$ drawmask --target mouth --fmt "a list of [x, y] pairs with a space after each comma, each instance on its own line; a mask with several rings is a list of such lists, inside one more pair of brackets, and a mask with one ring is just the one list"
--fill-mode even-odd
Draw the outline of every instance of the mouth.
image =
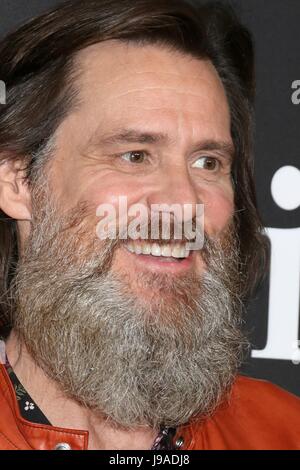
[[139, 240], [137, 241], [130, 241], [123, 245], [128, 254], [129, 253], [131, 257], [134, 257], [137, 262], [142, 264], [148, 268], [158, 271], [168, 271], [174, 272], [183, 270], [191, 267], [194, 256], [194, 251], [190, 251], [187, 247], [187, 244], [182, 242], [172, 242], [163, 244], [153, 243]]

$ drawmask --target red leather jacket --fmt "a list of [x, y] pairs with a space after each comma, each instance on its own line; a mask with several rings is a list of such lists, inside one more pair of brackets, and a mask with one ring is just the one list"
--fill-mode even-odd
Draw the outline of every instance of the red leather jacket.
[[[240, 376], [236, 381], [228, 404], [220, 406], [212, 417], [202, 422], [198, 421], [178, 429], [174, 440], [183, 439], [182, 450], [252, 450], [257, 449], [300, 450], [300, 399], [269, 383]], [[83, 430], [64, 429], [46, 425], [35, 424], [27, 421], [21, 417], [18, 404], [12, 384], [4, 366], [0, 364], [0, 450], [53, 450], [57, 448], [64, 448], [59, 444], [65, 444], [74, 450], [86, 450], [88, 446], [88, 432]]]

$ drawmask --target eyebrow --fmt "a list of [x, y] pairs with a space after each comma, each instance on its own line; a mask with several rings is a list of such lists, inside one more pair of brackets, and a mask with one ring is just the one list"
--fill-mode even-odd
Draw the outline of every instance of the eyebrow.
[[199, 150], [203, 151], [218, 151], [229, 156], [231, 160], [233, 160], [235, 156], [236, 152], [234, 145], [230, 142], [215, 140], [204, 140], [200, 145]]
[[158, 133], [142, 132], [137, 130], [131, 129], [120, 129], [114, 133], [102, 136], [97, 142], [97, 145], [104, 145], [115, 144], [130, 143], [153, 144], [158, 143], [165, 142], [169, 140], [167, 134], [162, 133]]
[[[121, 129], [110, 134], [104, 135], [96, 139], [93, 139], [93, 145], [100, 146], [131, 143], [138, 144], [153, 144], [170, 142], [170, 138], [167, 134], [158, 132], [145, 132], [133, 129]], [[218, 151], [229, 156], [233, 160], [235, 153], [235, 148], [232, 142], [212, 139], [206, 139], [195, 144], [195, 148], [199, 151]]]

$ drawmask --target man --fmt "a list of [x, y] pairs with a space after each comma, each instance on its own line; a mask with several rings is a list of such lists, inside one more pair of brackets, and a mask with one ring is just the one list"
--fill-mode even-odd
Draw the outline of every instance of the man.
[[[2, 41], [0, 76], [7, 88], [6, 106], [0, 107], [0, 164], [2, 334], [5, 341], [0, 378], [0, 449], [300, 449], [300, 400], [270, 384], [236, 375], [247, 343], [240, 331], [242, 298], [251, 290], [262, 268], [265, 250], [253, 187], [251, 145], [251, 121], [254, 90], [253, 53], [250, 35], [239, 23], [231, 11], [214, 5], [196, 8], [177, 0], [88, 0], [70, 1], [22, 27]], [[145, 208], [138, 239], [122, 236], [125, 226], [119, 217], [114, 237], [110, 237], [113, 226], [109, 218], [105, 238], [99, 224], [111, 206], [119, 216], [121, 197], [126, 199], [128, 224], [134, 219], [133, 207]], [[198, 206], [204, 207], [204, 247], [192, 244], [199, 230]], [[175, 229], [189, 221], [195, 230], [177, 239]], [[191, 209], [181, 220], [171, 207]], [[163, 236], [167, 214], [170, 220], [170, 236]], [[158, 220], [158, 237], [154, 237], [150, 223]]]

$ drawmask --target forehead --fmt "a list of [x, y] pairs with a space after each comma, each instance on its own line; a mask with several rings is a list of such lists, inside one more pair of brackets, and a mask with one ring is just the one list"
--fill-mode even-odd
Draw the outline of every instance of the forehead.
[[210, 132], [215, 135], [205, 136], [215, 138], [218, 133], [221, 138], [227, 138], [230, 131], [230, 115], [226, 95], [221, 81], [213, 65], [208, 60], [200, 60], [161, 45], [140, 45], [113, 40], [91, 46], [80, 52], [77, 57], [77, 65], [80, 69], [77, 85], [81, 102], [79, 113], [86, 116], [85, 124], [89, 129], [104, 128], [109, 126], [122, 127], [126, 124], [135, 127], [142, 126], [154, 131], [161, 131], [162, 126], [166, 132], [173, 132], [184, 127], [192, 133]]

